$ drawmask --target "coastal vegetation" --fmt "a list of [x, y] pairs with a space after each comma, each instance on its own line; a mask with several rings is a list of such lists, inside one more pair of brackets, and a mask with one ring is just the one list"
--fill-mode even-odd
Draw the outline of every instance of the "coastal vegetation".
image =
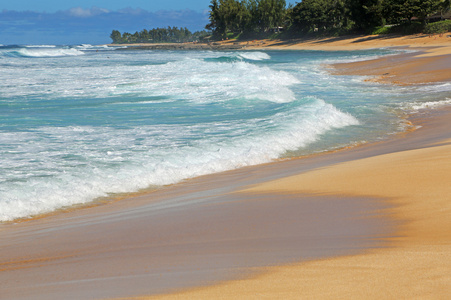
[[424, 33], [429, 34], [436, 33], [440, 33], [451, 32], [451, 20], [443, 20], [445, 21], [441, 21], [428, 24], [427, 25], [424, 30]]
[[135, 33], [131, 34], [127, 32], [122, 33], [117, 30], [113, 30], [110, 36], [114, 44], [133, 43], [172, 43], [191, 42], [199, 40], [208, 35], [207, 31], [198, 31], [193, 33], [186, 28], [168, 27], [166, 28], [155, 28], [150, 30], [144, 29], [139, 32], [137, 30]]
[[209, 23], [204, 27], [209, 31], [191, 33], [187, 28], [168, 27], [142, 31], [131, 34], [126, 32], [122, 34], [114, 29], [111, 35], [113, 43], [168, 42], [184, 42], [201, 40], [208, 35], [214, 40], [222, 40], [232, 38], [247, 39], [275, 37], [286, 38], [318, 35], [323, 36], [334, 36], [353, 33], [382, 34], [390, 33], [409, 34], [422, 32], [429, 33], [443, 33], [451, 30], [449, 22], [438, 22], [450, 16], [450, 0], [303, 0], [295, 5], [287, 5], [285, 0], [210, 0]]
[[434, 14], [442, 15], [450, 9], [450, 0], [303, 0], [294, 6], [286, 6], [285, 0], [212, 0], [210, 7], [210, 23], [205, 27], [213, 32], [213, 36], [217, 38], [227, 38], [230, 34], [246, 36], [260, 34], [269, 34], [283, 30], [285, 35], [336, 35], [350, 33], [370, 33], [376, 28], [390, 24], [394, 28], [390, 31], [402, 30], [421, 31], [430, 20]]

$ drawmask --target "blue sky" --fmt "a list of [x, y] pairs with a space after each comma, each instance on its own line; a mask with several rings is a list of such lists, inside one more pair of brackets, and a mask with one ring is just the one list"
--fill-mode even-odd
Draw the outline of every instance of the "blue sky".
[[151, 28], [173, 26], [186, 27], [192, 31], [202, 30], [207, 23], [210, 0], [130, 0], [126, 1], [112, 0], [79, 0], [75, 1], [59, 0], [0, 0], [0, 44], [79, 44], [83, 43], [100, 44], [111, 42], [109, 35], [113, 29], [121, 31], [133, 32]]
[[23, 11], [27, 10], [39, 12], [45, 12], [49, 13], [63, 10], [67, 10], [74, 7], [89, 8], [94, 6], [111, 10], [119, 10], [127, 7], [136, 8], [140, 8], [145, 10], [154, 12], [160, 10], [179, 10], [188, 9], [196, 11], [207, 10], [211, 0], [130, 0], [126, 1], [122, 0], [78, 0], [74, 1], [62, 0], [0, 0], [0, 10], [6, 9], [8, 10]]
[[[193, 32], [203, 30], [208, 21], [210, 0], [76, 0], [0, 0], [0, 44], [6, 45], [15, 44], [80, 44], [84, 43], [95, 44], [111, 43], [109, 36], [113, 29], [132, 33], [146, 29], [171, 26], [186, 27]], [[301, 2], [291, 0], [286, 3]]]

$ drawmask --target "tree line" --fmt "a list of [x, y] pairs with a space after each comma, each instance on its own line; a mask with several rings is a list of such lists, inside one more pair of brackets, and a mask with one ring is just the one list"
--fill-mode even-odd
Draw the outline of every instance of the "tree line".
[[206, 29], [211, 30], [216, 37], [221, 38], [225, 38], [228, 32], [237, 33], [247, 33], [249, 34], [261, 32], [267, 32], [271, 30], [277, 30], [284, 25], [287, 15], [286, 0], [244, 0], [240, 1], [236, 0], [212, 0], [210, 6], [210, 23], [206, 25]]
[[[287, 36], [301, 36], [307, 34], [316, 34], [333, 35], [358, 32], [372, 32], [373, 28], [383, 27], [387, 24], [397, 25], [403, 29], [408, 28], [412, 33], [423, 30], [431, 15], [438, 13], [442, 14], [450, 10], [450, 0], [303, 0], [295, 5], [287, 5], [285, 0], [210, 0], [209, 22], [205, 27], [208, 31], [200, 31], [192, 33], [186, 28], [169, 27], [146, 30], [132, 34], [126, 32], [122, 34], [115, 29], [110, 36], [114, 43], [142, 43], [189, 42], [199, 40], [209, 35], [214, 39], [225, 39], [230, 35], [235, 37], [252, 38], [265, 36], [283, 30]], [[450, 28], [448, 22], [444, 28]]]
[[135, 33], [131, 34], [127, 32], [122, 33], [117, 30], [113, 30], [110, 36], [114, 44], [133, 43], [170, 43], [191, 42], [196, 41], [209, 34], [205, 31], [198, 31], [193, 33], [186, 28], [170, 27], [165, 28], [155, 28], [150, 30], [144, 29], [140, 32], [136, 31]]
[[325, 33], [365, 32], [374, 28], [388, 24], [399, 24], [405, 22], [410, 25], [414, 19], [423, 24], [427, 21], [428, 16], [438, 12], [444, 12], [450, 9], [450, 0], [303, 0], [295, 5], [287, 6], [285, 0], [211, 0], [209, 22], [205, 28], [211, 30], [216, 38], [226, 38], [228, 34], [245, 34], [266, 33], [279, 30], [281, 26], [285, 30], [300, 34], [314, 32]]

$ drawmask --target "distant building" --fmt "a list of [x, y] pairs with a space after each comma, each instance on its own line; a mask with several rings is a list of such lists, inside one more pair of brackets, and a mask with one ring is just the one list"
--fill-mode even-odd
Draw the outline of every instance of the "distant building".
[[435, 22], [445, 20], [450, 20], [451, 18], [451, 10], [445, 13], [439, 12], [435, 14], [428, 17], [427, 18], [428, 21], [431, 22]]
[[271, 31], [275, 33], [279, 33], [282, 32], [284, 28], [282, 27], [272, 27], [274, 28], [270, 28], [270, 32]]

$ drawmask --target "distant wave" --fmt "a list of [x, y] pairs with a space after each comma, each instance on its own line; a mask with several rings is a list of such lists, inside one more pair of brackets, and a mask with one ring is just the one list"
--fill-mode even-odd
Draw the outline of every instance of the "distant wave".
[[21, 46], [17, 45], [0, 45], [0, 49], [11, 49], [22, 48]]
[[24, 47], [29, 48], [55, 48], [58, 46], [54, 45], [27, 45]]
[[271, 56], [264, 52], [243, 52], [239, 54], [239, 56], [245, 59], [258, 61], [261, 60], [267, 60], [271, 58]]
[[231, 53], [228, 55], [218, 57], [210, 58], [205, 59], [205, 61], [209, 61], [224, 62], [228, 63], [229, 62], [244, 61], [242, 60], [255, 61], [267, 60], [271, 59], [271, 56], [264, 52], [241, 52], [237, 53]]
[[56, 57], [71, 56], [75, 56], [84, 55], [84, 52], [77, 49], [71, 48], [64, 49], [62, 48], [47, 48], [41, 47], [33, 48], [29, 48], [20, 48], [17, 50], [9, 51], [4, 54], [5, 56], [16, 57]]
[[116, 46], [100, 45], [82, 44], [80, 45], [73, 46], [73, 48], [75, 48], [79, 50], [88, 51], [108, 51], [115, 50], [121, 48], [127, 48], [123, 46]]

